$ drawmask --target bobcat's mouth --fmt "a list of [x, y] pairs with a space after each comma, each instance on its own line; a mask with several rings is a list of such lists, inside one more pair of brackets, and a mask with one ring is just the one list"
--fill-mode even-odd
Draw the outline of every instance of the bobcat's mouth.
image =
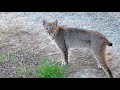
[[49, 35], [54, 34], [54, 30], [49, 30], [47, 31]]
[[50, 36], [51, 34], [53, 33], [48, 31], [47, 31]]
[[50, 35], [52, 32], [48, 30], [47, 29], [47, 33]]

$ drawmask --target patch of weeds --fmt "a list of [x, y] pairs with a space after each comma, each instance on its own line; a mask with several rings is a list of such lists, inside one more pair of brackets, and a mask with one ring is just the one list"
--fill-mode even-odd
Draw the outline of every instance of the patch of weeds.
[[38, 69], [36, 67], [32, 66], [25, 67], [17, 65], [16, 68], [16, 78], [24, 78], [33, 77], [31, 78], [36, 77], [37, 77], [37, 73], [36, 69]]
[[23, 75], [24, 71], [24, 68], [20, 67], [21, 66], [16, 66], [16, 76], [14, 77], [19, 78], [25, 77]]
[[0, 54], [0, 63], [2, 63], [6, 61], [15, 61], [15, 57], [11, 54], [6, 55], [2, 54]]
[[15, 56], [11, 54], [8, 54], [7, 57], [8, 60], [12, 61], [16, 61]]
[[0, 63], [5, 61], [5, 58], [3, 54], [0, 54]]
[[42, 62], [41, 62], [39, 66], [27, 66], [25, 67], [20, 64], [17, 64], [16, 67], [16, 78], [26, 78], [33, 77], [31, 78], [35, 77], [33, 78], [37, 77], [38, 79], [38, 77], [43, 78], [65, 78], [66, 74], [67, 74], [67, 70], [68, 66], [67, 65], [65, 66], [60, 64], [56, 62], [50, 62], [48, 58], [44, 58]]
[[56, 62], [52, 62], [48, 61], [48, 58], [44, 58], [46, 59], [43, 59], [43, 61], [39, 67], [38, 68], [38, 76], [44, 78], [65, 78], [67, 70], [68, 65], [67, 67], [67, 65], [63, 66], [65, 65], [60, 65], [60, 64]]

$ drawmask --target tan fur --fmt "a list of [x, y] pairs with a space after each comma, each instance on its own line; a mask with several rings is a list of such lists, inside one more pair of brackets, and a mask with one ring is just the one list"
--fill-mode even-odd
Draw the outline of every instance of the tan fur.
[[43, 25], [46, 30], [51, 38], [52, 38], [52, 41], [54, 41], [59, 49], [60, 49], [64, 56], [65, 63], [68, 64], [69, 59], [68, 56], [69, 52], [67, 51], [71, 48], [87, 48], [92, 52], [96, 59], [98, 63], [98, 67], [99, 65], [105, 72], [108, 76], [108, 77], [112, 78], [113, 77], [111, 72], [109, 68], [106, 63], [105, 50], [106, 52], [106, 45], [112, 46], [112, 43], [108, 41], [108, 39], [102, 34], [98, 32], [89, 30], [82, 29], [76, 28], [69, 28], [58, 26], [57, 25], [58, 21], [57, 20], [53, 22], [48, 22], [45, 20], [43, 20]]

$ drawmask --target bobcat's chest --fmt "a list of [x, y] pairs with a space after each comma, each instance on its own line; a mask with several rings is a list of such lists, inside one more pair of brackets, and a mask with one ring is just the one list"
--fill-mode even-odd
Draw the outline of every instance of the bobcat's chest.
[[60, 49], [57, 44], [54, 38], [55, 37], [49, 36], [49, 38], [53, 44], [54, 45], [60, 50]]

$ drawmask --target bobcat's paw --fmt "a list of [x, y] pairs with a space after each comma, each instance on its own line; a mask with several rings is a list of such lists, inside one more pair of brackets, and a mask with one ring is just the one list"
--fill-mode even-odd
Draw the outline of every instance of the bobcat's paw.
[[69, 64], [64, 61], [62, 61], [62, 65], [67, 65]]
[[98, 64], [98, 69], [102, 69], [101, 65]]

